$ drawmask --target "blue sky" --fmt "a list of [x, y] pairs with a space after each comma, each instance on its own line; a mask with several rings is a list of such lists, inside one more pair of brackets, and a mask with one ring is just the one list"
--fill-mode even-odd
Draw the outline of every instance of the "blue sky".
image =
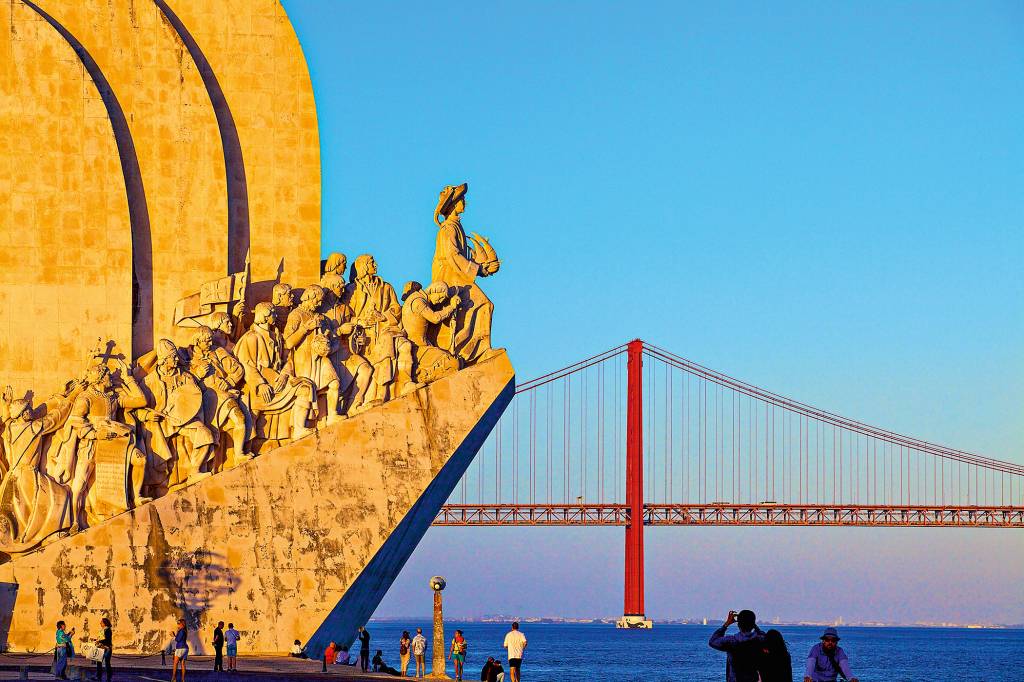
[[[1024, 8], [1018, 3], [672, 3], [366, 3], [283, 0], [309, 61], [318, 107], [323, 163], [323, 251], [372, 252], [389, 281], [428, 280], [434, 235], [432, 209], [442, 185], [470, 181], [466, 227], [489, 236], [505, 264], [484, 286], [496, 305], [494, 338], [508, 348], [520, 377], [529, 378], [637, 336], [770, 390], [879, 426], [994, 457], [1024, 462], [1024, 310], [1024, 161]], [[785, 618], [1023, 621], [1024, 533], [1007, 531], [746, 529], [658, 529], [648, 534], [648, 611], [656, 617], [721, 613], [742, 604]], [[621, 611], [622, 529], [431, 529], [377, 613], [384, 615], [429, 613], [426, 577], [445, 572], [451, 613], [614, 615]]]

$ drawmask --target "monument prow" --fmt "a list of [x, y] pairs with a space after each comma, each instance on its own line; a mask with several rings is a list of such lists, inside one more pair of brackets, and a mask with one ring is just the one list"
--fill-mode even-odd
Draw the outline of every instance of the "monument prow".
[[17, 587], [6, 647], [16, 651], [45, 651], [52, 647], [51, 623], [58, 616], [76, 622], [83, 635], [98, 636], [100, 617], [111, 617], [120, 652], [152, 653], [166, 646], [179, 615], [187, 619], [193, 653], [210, 653], [209, 633], [218, 620], [231, 621], [242, 634], [249, 652], [284, 652], [299, 638], [314, 656], [332, 639], [345, 640], [372, 614], [514, 394], [514, 372], [504, 351], [497, 355], [366, 412], [331, 425], [237, 467], [179, 489], [79, 533], [62, 538], [0, 566], [0, 579]]

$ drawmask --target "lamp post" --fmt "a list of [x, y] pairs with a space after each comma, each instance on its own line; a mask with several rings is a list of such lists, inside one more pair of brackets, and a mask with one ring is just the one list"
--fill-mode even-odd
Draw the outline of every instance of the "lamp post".
[[451, 679], [446, 675], [445, 641], [443, 618], [442, 599], [441, 593], [447, 584], [443, 576], [433, 576], [430, 580], [430, 587], [434, 591], [433, 624], [433, 644], [432, 671], [428, 677], [435, 679]]

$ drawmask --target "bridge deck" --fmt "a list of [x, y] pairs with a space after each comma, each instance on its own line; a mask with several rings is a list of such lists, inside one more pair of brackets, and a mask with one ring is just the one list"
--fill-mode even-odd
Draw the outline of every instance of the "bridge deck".
[[[895, 506], [873, 505], [805, 505], [764, 503], [758, 504], [650, 504], [644, 505], [644, 526], [712, 525], [723, 526], [757, 525], [762, 526], [828, 526], [1024, 528], [1024, 506]], [[433, 525], [438, 526], [561, 526], [584, 525], [626, 526], [630, 520], [629, 508], [623, 504], [450, 504], [443, 507]]]

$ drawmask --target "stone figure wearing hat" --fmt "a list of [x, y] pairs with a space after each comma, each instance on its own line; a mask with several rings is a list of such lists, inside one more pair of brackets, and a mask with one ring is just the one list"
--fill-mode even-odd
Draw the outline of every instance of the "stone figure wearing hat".
[[[366, 337], [353, 321], [354, 313], [351, 307], [344, 301], [346, 284], [344, 277], [340, 270], [324, 274], [320, 282], [328, 296], [325, 303], [324, 315], [331, 327], [331, 340], [332, 344], [330, 357], [339, 378], [343, 405], [341, 409], [342, 414], [351, 414], [358, 411], [363, 405], [372, 380], [373, 369], [369, 362], [363, 355], [362, 343]], [[329, 257], [328, 264], [332, 263]]]
[[454, 288], [461, 300], [452, 324], [439, 331], [437, 342], [439, 346], [459, 356], [467, 365], [488, 358], [495, 352], [490, 346], [491, 323], [493, 304], [476, 283], [476, 277], [487, 277], [498, 272], [501, 262], [486, 238], [474, 233], [468, 237], [461, 223], [461, 216], [465, 209], [465, 200], [469, 183], [455, 186], [447, 186], [441, 191], [434, 215], [435, 223], [439, 224], [432, 266], [432, 281], [445, 281]]
[[69, 528], [71, 524], [71, 498], [69, 489], [46, 473], [44, 463], [44, 439], [61, 428], [69, 415], [79, 387], [69, 396], [56, 401], [43, 416], [35, 418], [30, 399], [14, 399], [11, 388], [7, 387], [0, 402], [4, 420], [3, 441], [10, 467], [0, 484], [0, 551], [11, 552], [26, 551], [53, 533]]
[[458, 295], [449, 297], [449, 285], [443, 281], [431, 283], [424, 291], [418, 282], [408, 282], [403, 291], [402, 322], [409, 339], [414, 345], [415, 377], [418, 382], [429, 383], [458, 370], [460, 366], [459, 358], [444, 349], [438, 347], [431, 341], [431, 337], [436, 335], [437, 329], [454, 315], [461, 302]]
[[377, 275], [377, 263], [370, 254], [361, 254], [353, 263], [351, 280], [346, 289], [346, 297], [353, 311], [355, 323], [366, 331], [368, 339], [366, 354], [373, 367], [373, 381], [366, 399], [366, 405], [375, 405], [407, 393], [419, 387], [413, 380], [412, 345], [405, 336], [405, 332], [401, 325], [401, 308], [393, 287]]
[[255, 429], [253, 450], [259, 452], [275, 448], [290, 440], [308, 435], [311, 431], [306, 425], [312, 402], [316, 394], [316, 388], [309, 379], [294, 376], [294, 370], [286, 361], [286, 351], [281, 333], [276, 326], [276, 309], [272, 303], [260, 302], [254, 310], [254, 323], [237, 342], [234, 351], [245, 372], [244, 397], [254, 419]]
[[[203, 421], [203, 389], [194, 376], [183, 370], [181, 357], [177, 348], [170, 340], [162, 339], [156, 345], [157, 364], [154, 370], [143, 379], [143, 388], [147, 398], [147, 405], [136, 412], [142, 423], [147, 448], [163, 466], [167, 474], [175, 461], [186, 464], [187, 483], [193, 483], [209, 476], [210, 472], [204, 470], [210, 462], [215, 441], [213, 432]], [[180, 478], [170, 483], [184, 483]]]

